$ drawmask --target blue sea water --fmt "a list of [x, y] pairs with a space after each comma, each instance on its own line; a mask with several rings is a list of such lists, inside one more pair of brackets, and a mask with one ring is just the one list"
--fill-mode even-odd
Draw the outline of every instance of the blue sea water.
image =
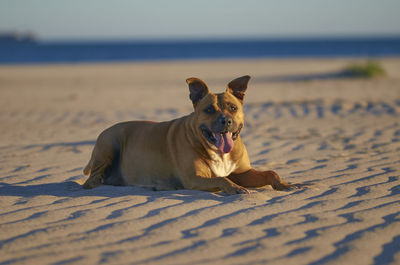
[[19, 41], [0, 41], [0, 64], [56, 63], [105, 62], [128, 61], [175, 60], [206, 59], [266, 58], [327, 57], [369, 57], [400, 56], [400, 35], [399, 37], [361, 38], [328, 38], [312, 39], [236, 40], [209, 40], [187, 41], [145, 41], [95, 42], [42, 42]]

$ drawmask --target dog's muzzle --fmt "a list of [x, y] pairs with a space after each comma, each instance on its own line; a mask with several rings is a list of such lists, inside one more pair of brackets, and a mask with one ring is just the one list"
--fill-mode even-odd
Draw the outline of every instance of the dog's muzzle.
[[210, 130], [207, 126], [203, 125], [200, 126], [200, 128], [204, 137], [212, 144], [216, 146], [221, 152], [222, 153], [228, 153], [233, 149], [234, 143], [234, 142], [238, 137], [243, 126], [242, 123], [235, 132], [231, 132], [227, 130], [223, 130], [218, 132], [214, 132]]

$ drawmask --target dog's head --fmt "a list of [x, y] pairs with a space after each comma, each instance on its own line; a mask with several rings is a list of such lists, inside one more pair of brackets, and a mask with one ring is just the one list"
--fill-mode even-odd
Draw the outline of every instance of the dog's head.
[[228, 84], [225, 92], [218, 94], [210, 93], [206, 84], [201, 80], [197, 78], [189, 78], [185, 81], [189, 84], [190, 98], [193, 104], [195, 111], [195, 119], [197, 128], [202, 138], [212, 146], [215, 146], [222, 153], [229, 153], [233, 148], [235, 140], [239, 137], [240, 132], [244, 125], [243, 102], [245, 93], [250, 76], [243, 76], [233, 80]]

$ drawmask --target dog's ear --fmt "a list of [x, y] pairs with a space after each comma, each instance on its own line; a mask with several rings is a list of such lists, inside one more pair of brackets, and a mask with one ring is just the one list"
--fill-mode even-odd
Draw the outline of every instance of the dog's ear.
[[244, 96], [247, 89], [247, 86], [250, 79], [250, 76], [246, 75], [235, 79], [230, 82], [227, 86], [226, 92], [228, 92], [232, 94], [242, 102], [243, 102]]
[[194, 107], [195, 107], [200, 100], [209, 93], [209, 91], [207, 85], [201, 80], [197, 78], [193, 77], [186, 79], [186, 81], [189, 87], [190, 93], [190, 98], [192, 102]]

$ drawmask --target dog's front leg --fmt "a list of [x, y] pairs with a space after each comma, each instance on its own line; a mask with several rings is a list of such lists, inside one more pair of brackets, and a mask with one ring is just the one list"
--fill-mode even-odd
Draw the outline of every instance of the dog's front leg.
[[258, 171], [254, 169], [251, 169], [245, 172], [237, 174], [232, 173], [228, 178], [237, 184], [244, 187], [251, 188], [261, 187], [266, 185], [270, 185], [276, 190], [283, 190], [297, 187], [296, 185], [288, 183], [282, 180], [276, 172], [272, 171]]
[[214, 191], [221, 190], [226, 193], [231, 195], [234, 194], [244, 194], [242, 193], [248, 194], [250, 193], [247, 189], [231, 181], [230, 179], [221, 177], [211, 177], [213, 178], [207, 177], [196, 176], [191, 178], [190, 177], [190, 181], [183, 181], [184, 188], [190, 189], [208, 191]]

